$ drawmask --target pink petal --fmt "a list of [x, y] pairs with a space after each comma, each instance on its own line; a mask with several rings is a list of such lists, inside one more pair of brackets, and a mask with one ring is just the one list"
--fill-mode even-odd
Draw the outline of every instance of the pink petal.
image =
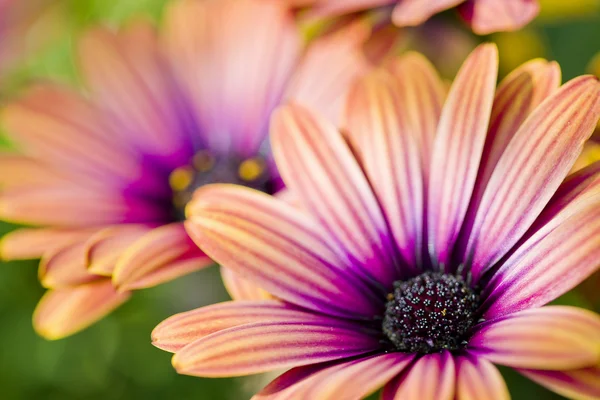
[[494, 32], [503, 31], [510, 31], [517, 30], [523, 27], [536, 17], [539, 12], [540, 6], [537, 0], [468, 0], [458, 8], [462, 17], [471, 25], [474, 32], [480, 35], [486, 35]]
[[41, 186], [63, 185], [73, 179], [65, 174], [61, 174], [47, 165], [36, 160], [25, 156], [12, 153], [0, 153], [0, 186], [4, 190], [25, 187], [34, 185]]
[[273, 298], [270, 294], [263, 289], [259, 287], [249, 279], [243, 277], [227, 268], [221, 267], [221, 276], [226, 289], [233, 300], [263, 300]]
[[79, 58], [84, 78], [94, 98], [109, 117], [116, 121], [121, 140], [129, 143], [134, 147], [151, 154], [172, 154], [182, 147], [183, 129], [178, 101], [164, 59], [159, 55], [156, 33], [149, 23], [139, 21], [130, 25], [125, 31], [115, 34], [103, 28], [97, 28], [84, 35], [79, 44]]
[[518, 371], [530, 379], [543, 386], [565, 397], [583, 400], [596, 400], [600, 398], [600, 366], [563, 371], [552, 371], [519, 369]]
[[[308, 12], [310, 17], [314, 17], [337, 16], [363, 10], [366, 10], [382, 6], [396, 2], [398, 0], [312, 0], [313, 5], [311, 7]], [[288, 2], [297, 3], [301, 5], [308, 5], [302, 3], [311, 3], [311, 0], [288, 0]]]
[[165, 32], [170, 59], [178, 81], [192, 103], [206, 140], [210, 148], [219, 151], [233, 150], [243, 156], [255, 154], [267, 131], [268, 117], [281, 98], [300, 56], [301, 41], [291, 13], [283, 2], [255, 0], [226, 0], [205, 2], [187, 1], [177, 2], [167, 10]]
[[275, 296], [310, 309], [336, 315], [370, 318], [382, 311], [384, 295], [379, 299], [356, 277], [348, 264], [338, 258], [331, 248], [329, 239], [311, 218], [289, 204], [259, 192], [231, 185], [211, 185], [198, 190], [187, 210], [188, 218], [186, 227], [193, 240], [218, 263], [238, 274], [249, 279]]
[[99, 231], [85, 242], [85, 263], [89, 272], [94, 274], [106, 276], [111, 276], [118, 260], [122, 253], [138, 239], [146, 233], [153, 229], [154, 226], [139, 224], [122, 224], [108, 227]]
[[160, 349], [171, 352], [176, 352], [185, 346], [196, 340], [225, 329], [252, 323], [265, 322], [295, 322], [310, 321], [316, 318], [320, 321], [321, 317], [277, 300], [262, 300], [260, 301], [233, 301], [211, 305], [175, 315], [161, 322], [152, 332], [152, 344]]
[[410, 363], [415, 355], [399, 353], [389, 353], [343, 362], [312, 365], [293, 369], [282, 375], [272, 382], [260, 392], [252, 398], [252, 400], [323, 399], [349, 400], [367, 397], [384, 385], [391, 379], [401, 373]]
[[104, 116], [81, 96], [62, 87], [47, 85], [38, 85], [31, 89], [20, 101], [9, 104], [3, 111], [3, 121], [11, 138], [25, 149], [28, 155], [69, 174], [79, 173], [84, 178], [79, 184], [89, 186], [122, 184], [138, 177], [140, 173], [140, 167], [135, 156], [115, 138], [115, 133], [107, 123]]
[[429, 181], [433, 144], [438, 126], [442, 108], [447, 94], [446, 86], [432, 64], [422, 55], [416, 52], [407, 52], [389, 64], [389, 70], [396, 79], [401, 110], [404, 115], [406, 126], [406, 134], [410, 134], [418, 143], [425, 182]]
[[120, 290], [130, 290], [150, 287], [158, 285], [213, 264], [212, 260], [202, 253], [189, 237], [181, 223], [173, 223], [150, 230], [131, 244], [118, 260], [113, 275], [113, 284]]
[[480, 204], [484, 191], [499, 160], [521, 125], [534, 109], [553, 92], [559, 87], [561, 73], [560, 68], [556, 62], [550, 62], [540, 59], [535, 59], [524, 64], [515, 70], [502, 80], [496, 91], [488, 132], [483, 152], [482, 159], [469, 211], [467, 224], [471, 225]]
[[395, 8], [394, 7], [392, 18], [395, 25], [400, 26], [416, 26], [421, 24], [435, 14], [450, 8], [454, 7], [459, 4], [464, 2], [466, 0], [399, 0]]
[[455, 364], [452, 356], [449, 352], [445, 351], [438, 354], [431, 354], [425, 355], [418, 359], [415, 363], [405, 375], [397, 379], [385, 387], [382, 394], [382, 400], [450, 400], [454, 399], [455, 389]]
[[322, 316], [321, 321], [313, 319], [301, 322], [266, 322], [243, 325], [220, 331], [195, 341], [178, 351], [173, 358], [173, 365], [179, 373], [190, 375], [209, 377], [237, 376], [246, 375], [340, 359], [368, 353], [380, 347], [377, 335], [362, 331], [360, 326]]
[[461, 356], [456, 359], [457, 367], [457, 377], [456, 400], [477, 400], [481, 399], [492, 400], [510, 400], [510, 395], [504, 379], [496, 367], [492, 364], [484, 359], [477, 357]]
[[33, 318], [34, 327], [38, 333], [45, 338], [51, 340], [63, 338], [84, 329], [109, 313], [128, 299], [129, 293], [116, 293], [109, 279], [78, 286], [48, 291], [40, 301], [35, 311]]
[[342, 105], [349, 87], [352, 82], [367, 71], [369, 64], [363, 52], [362, 46], [368, 37], [370, 27], [362, 21], [358, 21], [333, 33], [314, 40], [309, 46], [289, 83], [285, 97], [301, 104], [313, 110], [320, 112], [332, 121], [339, 121]]
[[476, 48], [462, 66], [453, 84], [443, 109], [436, 137], [434, 141], [428, 197], [427, 214], [430, 251], [433, 261], [444, 265], [448, 263], [454, 245], [466, 214], [477, 174], [488, 127], [494, 93], [498, 62], [497, 48], [490, 43]]
[[394, 264], [392, 243], [385, 219], [367, 180], [342, 136], [329, 121], [314, 115], [304, 108], [297, 105], [290, 105], [281, 108], [274, 113], [271, 125], [271, 138], [274, 155], [282, 177], [287, 185], [301, 200], [303, 204], [331, 234], [343, 249], [340, 253], [342, 257], [349, 257], [357, 272], [388, 286], [399, 276]]
[[595, 201], [590, 204], [581, 206], [576, 214], [567, 219], [545, 236], [535, 235], [523, 244], [494, 275], [486, 289], [489, 293], [485, 304], [487, 308], [485, 316], [496, 316], [543, 305], [555, 299], [580, 283], [600, 268], [598, 261], [600, 257], [600, 191], [597, 190]]
[[567, 306], [551, 306], [538, 309], [533, 309], [519, 312], [496, 321], [492, 321], [474, 334], [469, 341], [470, 350], [494, 363], [517, 368], [552, 370], [563, 370], [587, 367], [597, 364], [600, 359], [600, 316], [590, 311]]
[[468, 243], [468, 254], [472, 254], [472, 271], [477, 280], [487, 268], [502, 257], [512, 247], [531, 225], [546, 205], [565, 177], [582, 149], [583, 144], [591, 135], [596, 122], [600, 116], [600, 84], [596, 78], [588, 76], [574, 79], [566, 84], [538, 107], [527, 119], [515, 135], [498, 162], [486, 188], [477, 212]]
[[43, 254], [55, 252], [59, 248], [67, 246], [73, 243], [83, 241], [96, 231], [96, 229], [69, 229], [47, 228], [22, 228], [13, 231], [3, 236], [0, 242], [0, 258], [5, 261], [27, 259], [41, 258]]
[[73, 286], [98, 280], [100, 277], [91, 273], [87, 270], [86, 257], [86, 248], [85, 241], [78, 242], [57, 250], [56, 252], [44, 254], [41, 260], [39, 268], [39, 279], [43, 286], [47, 288], [57, 288]]
[[164, 208], [141, 199], [130, 198], [119, 192], [106, 190], [100, 191], [71, 186], [32, 187], [7, 190], [0, 194], [0, 216], [3, 220], [24, 224], [47, 225], [63, 228], [85, 228], [124, 222], [149, 221], [156, 220], [164, 216]]

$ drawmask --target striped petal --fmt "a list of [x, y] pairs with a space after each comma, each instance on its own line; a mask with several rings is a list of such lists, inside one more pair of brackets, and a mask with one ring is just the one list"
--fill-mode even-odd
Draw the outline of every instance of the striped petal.
[[431, 354], [425, 355], [418, 359], [415, 363], [405, 375], [397, 379], [385, 387], [382, 394], [382, 400], [450, 400], [454, 399], [455, 389], [455, 363], [452, 356], [449, 352], [445, 351], [438, 354]]
[[149, 23], [139, 21], [132, 24], [120, 33], [113, 33], [104, 28], [96, 28], [84, 34], [78, 46], [79, 52], [79, 59], [85, 81], [91, 92], [93, 97], [118, 125], [122, 140], [147, 153], [154, 154], [172, 154], [181, 149], [183, 129], [181, 125], [182, 113], [178, 113], [178, 99], [168, 74], [164, 60], [159, 56], [156, 33]]
[[466, 0], [429, 0], [425, 1], [421, 0], [400, 0], [393, 11], [392, 18], [395, 25], [400, 26], [416, 26], [423, 23], [432, 16], [437, 13], [456, 6], [457, 5], [464, 2]]
[[85, 263], [89, 272], [94, 274], [106, 276], [112, 276], [117, 261], [124, 251], [138, 239], [148, 232], [153, 229], [153, 226], [138, 224], [124, 224], [109, 227], [101, 230], [86, 241], [85, 248]]
[[410, 134], [418, 143], [422, 168], [425, 182], [429, 181], [433, 145], [442, 109], [447, 92], [446, 86], [431, 63], [422, 55], [416, 52], [408, 52], [390, 63], [389, 70], [396, 79], [397, 83], [398, 96], [400, 101], [400, 114], [404, 115], [406, 126], [406, 134]]
[[71, 335], [89, 326], [109, 313], [128, 299], [129, 293], [117, 293], [109, 280], [105, 279], [98, 282], [72, 287], [48, 291], [39, 302], [34, 313], [33, 320], [34, 327], [38, 333], [46, 339], [55, 340]]
[[334, 315], [369, 318], [380, 312], [383, 305], [382, 297], [378, 299], [354, 274], [353, 268], [338, 258], [329, 245], [329, 240], [312, 219], [291, 205], [259, 192], [231, 185], [211, 185], [199, 189], [187, 208], [188, 220], [185, 225], [191, 237], [202, 249], [218, 263], [238, 274], [249, 279], [275, 296], [310, 309]]
[[487, 43], [476, 48], [462, 66], [453, 84], [443, 109], [433, 148], [431, 171], [428, 193], [428, 240], [433, 261], [442, 264], [447, 264], [466, 214], [477, 174], [488, 127], [494, 93], [498, 62], [497, 47]]
[[213, 264], [212, 260], [202, 253], [189, 237], [181, 223], [173, 223], [151, 230], [130, 245], [118, 260], [113, 275], [113, 284], [120, 290], [130, 290], [151, 287], [169, 281]]
[[272, 298], [272, 296], [266, 291], [258, 286], [249, 279], [245, 278], [225, 267], [221, 267], [220, 269], [223, 282], [225, 287], [233, 300], [263, 300]]
[[368, 353], [380, 347], [379, 339], [376, 335], [363, 331], [360, 325], [354, 325], [324, 316], [317, 320], [313, 317], [309, 320], [301, 322], [266, 322], [243, 325], [220, 331], [195, 341], [178, 351], [173, 358], [173, 364], [177, 371], [183, 374], [207, 377], [240, 376], [340, 359]]
[[463, 356], [459, 356], [456, 361], [457, 367], [457, 377], [456, 400], [477, 400], [481, 399], [494, 400], [510, 400], [510, 395], [504, 379], [498, 370], [494, 365], [482, 358]]
[[567, 306], [552, 306], [537, 309], [522, 311], [496, 321], [492, 321], [476, 332], [469, 341], [470, 350], [494, 363], [519, 368], [550, 370], [565, 370], [592, 366], [600, 363], [600, 316], [590, 311]]
[[518, 369], [518, 371], [530, 379], [543, 386], [565, 397], [581, 400], [596, 400], [600, 398], [600, 366], [564, 371], [555, 371], [533, 370]]
[[300, 57], [301, 39], [292, 14], [283, 2], [275, 1], [248, 0], [200, 1], [188, 0], [175, 3], [167, 9], [165, 36], [172, 67], [179, 83], [192, 103], [209, 148], [219, 151], [234, 151], [241, 156], [252, 156], [264, 140], [270, 113], [282, 98], [287, 84]]
[[332, 121], [339, 121], [342, 105], [349, 87], [352, 82], [369, 68], [369, 64], [363, 53], [362, 45], [368, 39], [370, 27], [363, 21], [358, 21], [335, 32], [317, 39], [311, 42], [288, 85], [285, 97], [321, 113]]
[[21, 228], [4, 235], [0, 241], [0, 258], [5, 261], [16, 260], [41, 258], [44, 253], [53, 253], [58, 249], [69, 245], [73, 243], [83, 241], [90, 237], [96, 229], [69, 229], [47, 228]]
[[47, 288], [57, 288], [73, 286], [94, 281], [99, 279], [98, 275], [91, 274], [86, 267], [86, 247], [85, 242], [78, 242], [60, 249], [53, 253], [48, 253], [43, 256], [41, 260], [38, 273], [41, 284]]
[[488, 132], [483, 152], [482, 159], [469, 212], [467, 227], [471, 224], [482, 198], [484, 191], [499, 160], [510, 142], [524, 121], [537, 106], [559, 87], [561, 75], [560, 68], [556, 62], [550, 62], [540, 59], [535, 59], [524, 64], [508, 75], [500, 84], [497, 89], [492, 109]]
[[390, 380], [401, 373], [410, 363], [415, 356], [401, 353], [389, 353], [343, 362], [312, 365], [293, 369], [280, 376], [251, 399], [254, 400], [281, 400], [304, 399], [325, 400], [329, 399], [344, 400], [350, 400], [368, 397], [372, 393], [376, 391]]
[[546, 205], [566, 176], [581, 150], [584, 142], [589, 138], [600, 115], [600, 82], [595, 78], [588, 76], [574, 79], [567, 83], [534, 111], [517, 132], [498, 162], [482, 197], [468, 242], [467, 252], [472, 260], [472, 271], [476, 280], [511, 248], [532, 224]]
[[316, 315], [277, 300], [263, 300], [259, 301], [234, 301], [216, 304], [204, 307], [187, 312], [177, 314], [161, 322], [152, 332], [152, 344], [160, 349], [171, 352], [175, 352], [196, 340], [225, 329], [252, 323], [267, 322], [298, 322], [314, 320]]
[[459, 7], [459, 11], [461, 15], [471, 26], [474, 32], [480, 35], [486, 35], [494, 32], [518, 30], [526, 25], [536, 17], [540, 9], [539, 0], [469, 0]]
[[274, 113], [271, 123], [271, 138], [274, 155], [281, 174], [286, 184], [301, 200], [304, 206], [315, 216], [342, 248], [341, 255], [349, 260], [366, 279], [375, 279], [383, 285], [390, 286], [398, 275], [392, 256], [393, 252], [392, 241], [383, 215], [367, 180], [342, 136], [331, 123], [313, 114], [298, 105], [290, 105], [281, 108]]
[[20, 101], [9, 104], [3, 111], [3, 121], [11, 138], [25, 149], [27, 154], [47, 164], [71, 173], [79, 172], [82, 176], [95, 178], [80, 181], [81, 185], [90, 185], [99, 180], [103, 183], [121, 184], [129, 181], [140, 175], [138, 161], [127, 148], [116, 140], [114, 131], [107, 124], [104, 116], [81, 96], [64, 88], [50, 85], [39, 85], [29, 90]]
[[553, 300], [576, 286], [600, 268], [598, 261], [600, 257], [600, 191], [594, 202], [581, 209], [578, 213], [567, 219], [543, 238], [539, 239], [537, 235], [526, 242], [506, 262], [496, 273], [486, 288], [487, 295], [485, 316], [490, 317], [497, 316], [529, 308], [541, 306]]
[[52, 187], [31, 187], [3, 191], [0, 195], [0, 217], [6, 221], [24, 224], [47, 225], [63, 228], [79, 228], [124, 222], [151, 221], [161, 218], [164, 214], [164, 210], [154, 204], [126, 196], [122, 193], [111, 191], [97, 191], [71, 186], [56, 186]]

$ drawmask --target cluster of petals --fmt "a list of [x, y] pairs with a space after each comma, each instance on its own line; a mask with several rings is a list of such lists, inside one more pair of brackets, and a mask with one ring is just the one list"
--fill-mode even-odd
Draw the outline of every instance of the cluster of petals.
[[125, 301], [132, 290], [153, 286], [212, 264], [211, 260], [191, 241], [173, 210], [173, 192], [169, 179], [175, 169], [188, 165], [199, 150], [222, 158], [263, 156], [270, 178], [280, 183], [266, 140], [270, 112], [283, 101], [290, 98], [331, 115], [338, 114], [348, 83], [368, 66], [360, 46], [368, 33], [364, 25], [356, 24], [305, 44], [290, 9], [283, 2], [255, 0], [180, 0], [169, 5], [160, 33], [148, 20], [135, 20], [116, 32], [100, 26], [83, 35], [78, 44], [78, 62], [87, 91], [83, 94], [56, 83], [39, 83], [3, 109], [2, 121], [19, 152], [0, 153], [0, 219], [25, 225], [2, 238], [1, 255], [4, 260], [40, 258], [39, 280], [48, 290], [35, 311], [34, 326], [42, 336], [53, 339], [70, 335], [94, 322]]
[[522, 28], [537, 16], [540, 7], [537, 0], [285, 0], [293, 6], [302, 8], [310, 7], [310, 15], [319, 17], [346, 14], [380, 7], [393, 6], [392, 15], [392, 20], [394, 24], [401, 27], [406, 26], [418, 26], [434, 15], [445, 10], [456, 7], [459, 14], [471, 27], [474, 32], [482, 35], [500, 31], [510, 31]]
[[[590, 311], [568, 306], [544, 306], [597, 271], [600, 250], [600, 162], [568, 174], [600, 117], [600, 82], [593, 76], [581, 76], [561, 85], [559, 65], [536, 58], [512, 72], [497, 85], [497, 49], [487, 43], [477, 48], [466, 60], [449, 90], [426, 59], [412, 52], [356, 81], [348, 96], [340, 129], [327, 118], [294, 103], [278, 108], [271, 120], [271, 144], [276, 162], [293, 202], [234, 185], [210, 185], [200, 189], [188, 206], [186, 228], [196, 243], [219, 264], [246, 279], [245, 288], [234, 300], [175, 315], [156, 327], [152, 336], [155, 346], [174, 353], [173, 364], [179, 373], [208, 377], [236, 376], [288, 369], [253, 398], [258, 399], [360, 399], [382, 388], [382, 399], [426, 400], [507, 399], [511, 396], [495, 364], [512, 368], [541, 385], [570, 398], [600, 399], [600, 316]], [[429, 352], [390, 351], [380, 325], [394, 282], [409, 280], [429, 271], [466, 276], [471, 287], [481, 295], [476, 319], [462, 348]]]

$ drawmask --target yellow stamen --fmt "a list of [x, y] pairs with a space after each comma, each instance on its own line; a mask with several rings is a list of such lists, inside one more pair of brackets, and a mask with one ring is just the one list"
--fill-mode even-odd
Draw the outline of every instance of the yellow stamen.
[[241, 179], [245, 181], [253, 181], [260, 177], [263, 173], [265, 169], [265, 164], [263, 160], [256, 158], [251, 158], [243, 161], [240, 165], [238, 170], [238, 174]]
[[200, 172], [206, 172], [212, 169], [215, 163], [215, 157], [208, 151], [203, 150], [196, 153], [193, 158], [193, 165], [196, 170]]
[[192, 168], [186, 166], [180, 167], [172, 171], [169, 177], [169, 183], [171, 187], [174, 191], [182, 191], [189, 187], [192, 182], [194, 174]]

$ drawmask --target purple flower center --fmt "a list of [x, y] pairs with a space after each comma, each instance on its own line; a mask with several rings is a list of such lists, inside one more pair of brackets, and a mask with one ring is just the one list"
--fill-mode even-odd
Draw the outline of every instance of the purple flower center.
[[476, 320], [475, 314], [479, 304], [479, 296], [465, 281], [461, 276], [446, 274], [439, 272], [426, 272], [407, 281], [395, 281], [394, 286], [394, 292], [389, 294], [382, 326], [384, 333], [398, 351], [406, 352], [429, 353], [437, 352], [445, 349], [453, 351], [464, 348], [467, 343], [469, 330]]
[[195, 190], [205, 185], [215, 183], [228, 183], [241, 185], [265, 192], [271, 193], [271, 178], [265, 160], [260, 156], [244, 159], [234, 156], [218, 156], [208, 151], [201, 151], [195, 154], [191, 163], [173, 170], [168, 178], [173, 195], [174, 214], [177, 221], [185, 220], [185, 207], [192, 198]]

